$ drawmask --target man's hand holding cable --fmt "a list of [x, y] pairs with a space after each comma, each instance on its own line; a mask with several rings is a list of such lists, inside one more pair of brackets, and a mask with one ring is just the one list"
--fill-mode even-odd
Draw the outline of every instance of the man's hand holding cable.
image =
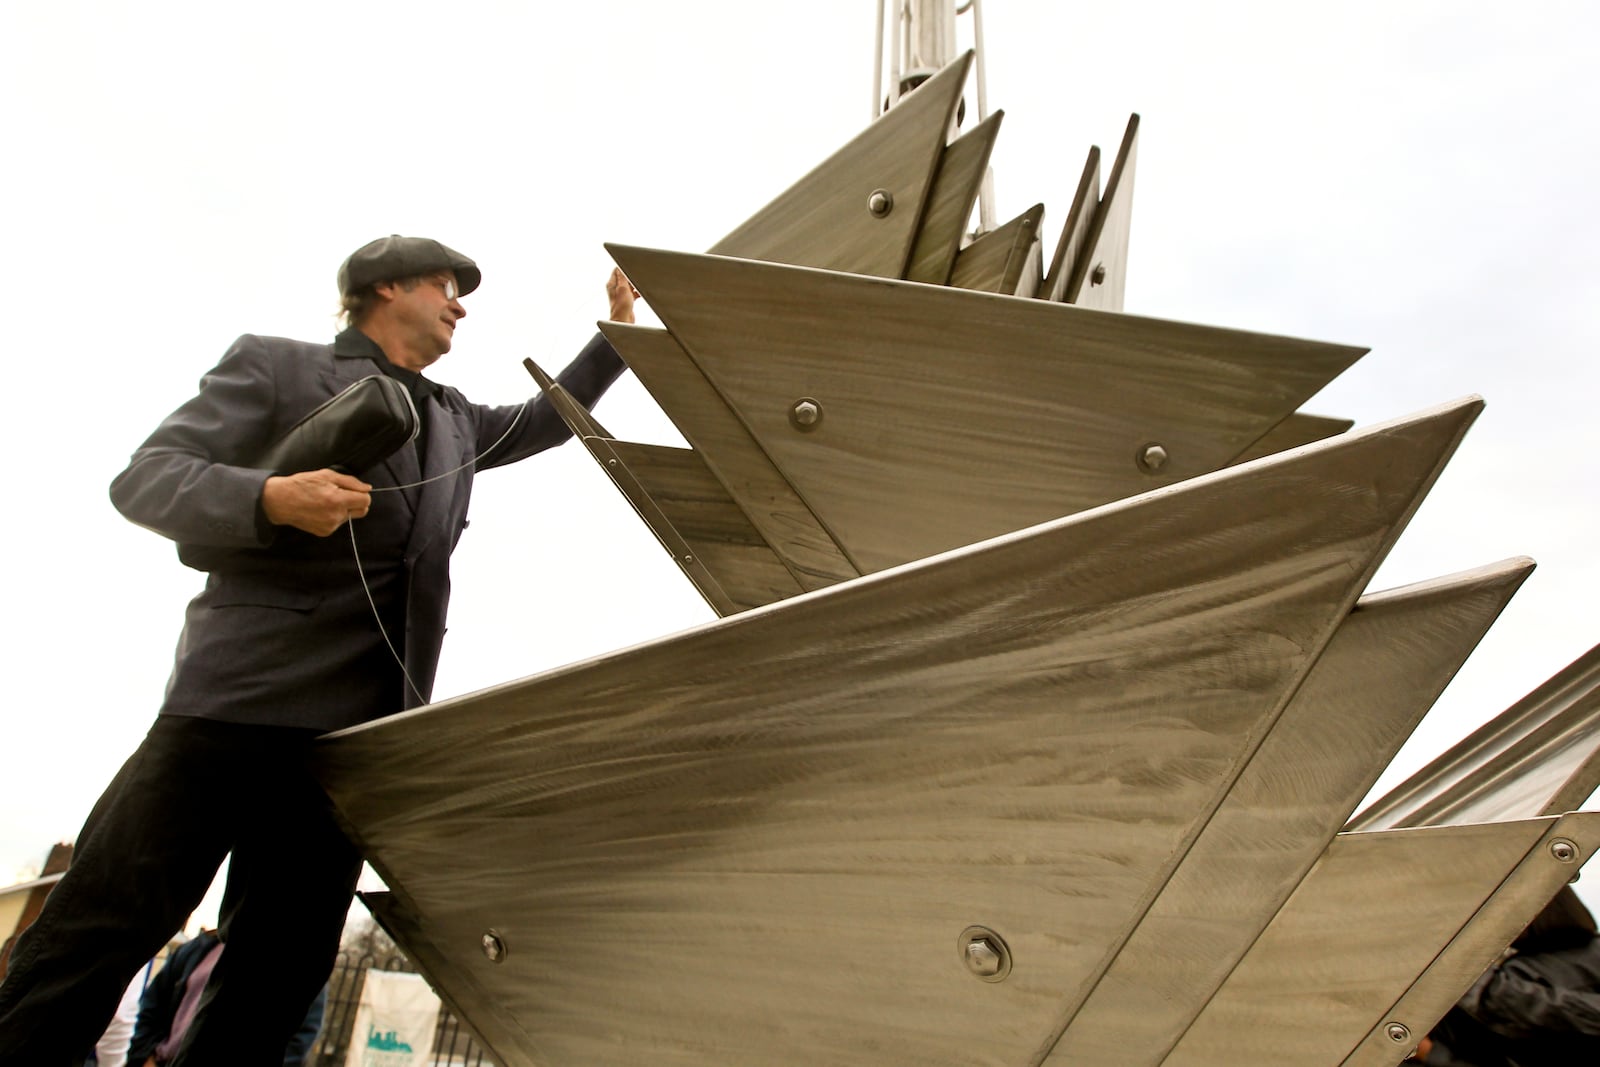
[[264, 515], [272, 524], [290, 526], [320, 537], [326, 537], [341, 527], [348, 519], [364, 517], [370, 508], [372, 486], [352, 476], [329, 469], [324, 469], [283, 476], [269, 477], [263, 485], [261, 503]]

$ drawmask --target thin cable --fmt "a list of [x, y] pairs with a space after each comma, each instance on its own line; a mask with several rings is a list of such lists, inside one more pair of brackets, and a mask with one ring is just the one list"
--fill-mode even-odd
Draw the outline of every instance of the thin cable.
[[[377, 628], [412, 693], [421, 705], [428, 702], [415, 684], [406, 668], [403, 657], [398, 653], [384, 626], [382, 618], [365, 575], [356, 537], [353, 515], [348, 515], [346, 525], [350, 532], [352, 551], [358, 575], [372, 611]], [[507, 439], [529, 405], [534, 401], [530, 398], [518, 410], [504, 433], [482, 452], [467, 462], [449, 471], [415, 482], [403, 485], [371, 488], [370, 493], [414, 488], [455, 475], [461, 471], [474, 466]]]
[[452, 476], [469, 467], [473, 467], [507, 439], [528, 406], [534, 401], [531, 397], [519, 409], [504, 433], [481, 453], [455, 468], [437, 475], [414, 482], [401, 485], [373, 487], [369, 492], [374, 493], [415, 488]]
[[346, 523], [349, 532], [358, 575], [372, 611], [379, 633], [399, 667], [406, 683], [421, 705], [428, 703], [410, 676], [405, 666], [403, 659], [398, 653], [383, 624], [382, 619], [364, 572], [359, 553], [353, 520], [354, 515], [348, 515]]

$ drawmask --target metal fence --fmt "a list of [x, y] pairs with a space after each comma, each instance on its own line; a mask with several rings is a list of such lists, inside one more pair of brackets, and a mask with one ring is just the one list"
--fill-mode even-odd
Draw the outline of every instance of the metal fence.
[[[397, 952], [380, 956], [343, 950], [339, 954], [330, 978], [322, 1029], [307, 1061], [308, 1067], [343, 1067], [347, 1058], [363, 983], [368, 971], [414, 972], [415, 968], [406, 956]], [[479, 1047], [459, 1021], [446, 1008], [441, 1008], [429, 1064], [433, 1067], [497, 1067], [496, 1063]]]

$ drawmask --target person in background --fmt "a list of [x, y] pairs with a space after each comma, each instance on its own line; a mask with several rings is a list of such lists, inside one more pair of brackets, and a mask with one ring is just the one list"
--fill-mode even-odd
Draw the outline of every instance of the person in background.
[[[162, 1067], [172, 1061], [197, 1011], [205, 983], [225, 947], [216, 930], [203, 928], [198, 935], [173, 951], [165, 964], [146, 987], [137, 1004], [137, 1016], [131, 1040], [125, 1044], [128, 1062], [137, 1067]], [[325, 984], [312, 1004], [300, 1028], [291, 1039], [285, 1052], [283, 1067], [303, 1067], [320, 1030], [325, 1009], [327, 989]]]
[[152, 967], [148, 963], [127, 986], [113, 1016], [85, 1063], [94, 1067], [124, 1067], [127, 1063], [127, 1051], [135, 1025], [141, 996]]
[[202, 928], [198, 934], [173, 951], [165, 963], [148, 984], [140, 1000], [138, 1014], [127, 1058], [136, 1067], [167, 1063], [171, 1061], [198, 1008], [205, 983], [224, 947], [215, 929]]
[[1435, 1067], [1570, 1067], [1600, 1063], [1600, 943], [1594, 918], [1569, 886], [1563, 888], [1519, 936], [1501, 960], [1483, 974], [1422, 1043], [1411, 1060]]

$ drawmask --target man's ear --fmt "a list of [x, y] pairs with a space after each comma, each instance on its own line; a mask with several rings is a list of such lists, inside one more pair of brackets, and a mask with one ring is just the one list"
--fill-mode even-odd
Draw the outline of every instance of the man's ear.
[[383, 301], [392, 301], [395, 297], [398, 287], [395, 282], [391, 281], [374, 283], [373, 288], [373, 292]]

